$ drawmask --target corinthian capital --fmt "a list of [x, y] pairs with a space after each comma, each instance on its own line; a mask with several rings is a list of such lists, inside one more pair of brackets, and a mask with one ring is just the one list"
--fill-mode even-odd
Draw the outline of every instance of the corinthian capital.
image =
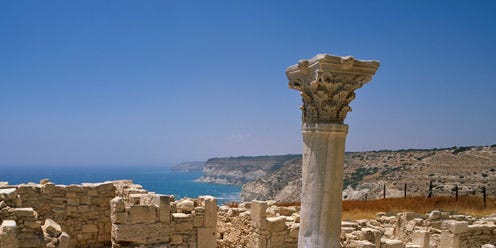
[[324, 54], [320, 54], [309, 60], [301, 60], [297, 64], [287, 68], [286, 73], [289, 80], [289, 87], [299, 91], [302, 97], [303, 105], [301, 105], [303, 124], [333, 123], [342, 124], [348, 112], [351, 111], [350, 103], [355, 97], [354, 91], [370, 81], [379, 66], [379, 61], [369, 61], [357, 60], [350, 56], [342, 57]]

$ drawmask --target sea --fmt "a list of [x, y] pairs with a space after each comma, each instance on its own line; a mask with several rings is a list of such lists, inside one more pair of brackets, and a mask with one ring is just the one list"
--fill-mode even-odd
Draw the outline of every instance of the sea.
[[84, 182], [102, 182], [111, 180], [130, 179], [136, 184], [140, 184], [146, 190], [160, 194], [174, 195], [177, 200], [186, 197], [195, 198], [202, 195], [210, 195], [217, 198], [218, 204], [222, 204], [228, 202], [239, 202], [241, 187], [237, 186], [209, 183], [203, 183], [194, 181], [202, 175], [202, 172], [180, 172], [174, 171], [167, 167], [151, 166], [0, 166], [0, 182], [7, 182], [11, 185], [32, 182], [39, 183], [41, 179], [47, 179], [56, 184], [80, 184]]

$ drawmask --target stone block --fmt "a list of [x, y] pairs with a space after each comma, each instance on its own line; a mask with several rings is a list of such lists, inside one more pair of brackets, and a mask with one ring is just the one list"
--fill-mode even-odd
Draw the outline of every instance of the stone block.
[[115, 191], [115, 186], [114, 188], [113, 182], [105, 182], [103, 183], [99, 183], [95, 184], [96, 188], [96, 189], [100, 194], [102, 193], [111, 192]]
[[202, 214], [198, 214], [198, 213], [194, 215], [194, 219], [193, 222], [195, 227], [202, 227], [204, 224], [204, 215]]
[[208, 227], [210, 228], [198, 228], [197, 242], [198, 246], [198, 247], [207, 248], [215, 248], [217, 247], [216, 240], [216, 229], [212, 227]]
[[405, 244], [400, 240], [390, 239], [382, 239], [381, 242], [381, 248], [405, 248]]
[[46, 184], [44, 184], [41, 188], [41, 192], [47, 194], [55, 193], [57, 190], [57, 188], [55, 184], [50, 182]]
[[[252, 245], [249, 247], [252, 248], [271, 248], [267, 246], [267, 237], [264, 235], [262, 235], [255, 233], [253, 235], [252, 241], [251, 239]], [[253, 208], [253, 205], [252, 206]]]
[[174, 230], [174, 232], [180, 233], [184, 233], [192, 231], [194, 227], [193, 224], [192, 220], [191, 222], [174, 223], [176, 224], [174, 226], [173, 224]]
[[80, 204], [79, 199], [80, 198], [68, 198], [67, 201], [67, 205], [76, 206]]
[[86, 205], [90, 205], [91, 203], [91, 196], [85, 195], [86, 196], [81, 196], [80, 199], [80, 203]]
[[192, 210], [194, 210], [194, 203], [192, 200], [188, 199], [183, 199], [177, 202], [177, 206], [178, 212], [187, 213], [185, 214], [191, 213]]
[[97, 225], [93, 224], [86, 224], [82, 226], [82, 232], [85, 233], [98, 233], [99, 228], [98, 227]]
[[182, 244], [183, 241], [182, 236], [183, 235], [179, 235], [175, 234], [177, 235], [172, 235], [171, 237], [170, 244], [173, 245], [177, 245]]
[[205, 209], [204, 216], [204, 227], [216, 227], [217, 223], [217, 199], [211, 196], [201, 196], [199, 197]]
[[251, 202], [251, 210], [250, 208], [252, 225], [254, 228], [265, 229], [267, 224], [266, 221], [266, 211], [268, 207], [267, 202], [259, 201], [255, 201], [257, 200]]
[[124, 199], [120, 197], [115, 197], [110, 201], [111, 211], [112, 212], [116, 212], [114, 213], [120, 212], [124, 212], [125, 210], [125, 206]]
[[14, 200], [16, 198], [17, 194], [17, 189], [15, 188], [8, 188], [4, 189], [0, 189], [0, 201]]
[[456, 235], [452, 234], [447, 231], [443, 231], [441, 234], [440, 238], [440, 242], [438, 248], [459, 248], [459, 241]]
[[430, 238], [430, 234], [428, 231], [422, 230], [415, 230], [412, 235], [412, 243], [422, 248], [429, 248]]
[[139, 206], [131, 206], [129, 209], [129, 216], [130, 222], [134, 224], [145, 223], [153, 223], [157, 221], [156, 214], [156, 208], [153, 206], [141, 206], [137, 205]]
[[173, 197], [166, 195], [156, 195], [156, 196], [158, 199], [158, 206], [159, 216], [160, 222], [164, 223], [169, 224], [171, 219], [171, 208], [170, 204], [173, 199]]
[[25, 220], [36, 220], [38, 219], [38, 215], [36, 211], [33, 210], [33, 208], [14, 208], [15, 215], [19, 218]]
[[112, 213], [111, 218], [111, 222], [115, 224], [124, 224], [128, 222], [128, 216], [129, 216], [128, 212], [123, 212], [119, 213]]
[[362, 228], [358, 236], [359, 236], [359, 239], [364, 240], [366, 240], [372, 243], [377, 247], [380, 247], [382, 235], [382, 232], [378, 230], [371, 228]]
[[130, 243], [138, 245], [144, 245], [148, 244], [152, 240], [157, 243], [164, 242], [169, 242], [170, 236], [170, 232], [169, 227], [160, 223], [156, 223], [152, 224], [136, 224], [124, 225], [112, 224], [112, 234], [113, 240], [119, 243]]
[[376, 245], [368, 241], [364, 240], [351, 240], [349, 244], [345, 247], [354, 248], [376, 248]]
[[467, 221], [466, 221], [447, 220], [446, 220], [442, 222], [442, 228], [449, 230], [450, 232], [454, 234], [458, 234], [466, 232], [469, 230], [468, 226], [469, 226]]
[[284, 216], [280, 216], [278, 217], [270, 217], [266, 218], [267, 224], [267, 229], [272, 232], [278, 232], [283, 231], [286, 229], [286, 225], [285, 224], [286, 219]]

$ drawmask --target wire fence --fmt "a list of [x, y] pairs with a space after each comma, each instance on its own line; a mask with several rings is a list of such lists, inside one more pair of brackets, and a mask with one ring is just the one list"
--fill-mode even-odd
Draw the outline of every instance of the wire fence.
[[[430, 181], [428, 190], [425, 199], [432, 198], [437, 195], [441, 195], [443, 196], [450, 195], [457, 200], [459, 199], [459, 196], [464, 195], [480, 196], [483, 200], [484, 208], [488, 207], [487, 206], [487, 198], [496, 195], [496, 187], [489, 187], [477, 185], [469, 185], [471, 186], [464, 185], [464, 187], [460, 187], [457, 185], [446, 185], [436, 184], [432, 181]], [[405, 198], [409, 197], [408, 192], [408, 184], [404, 182], [403, 193], [403, 197]], [[387, 187], [384, 183], [383, 188], [383, 199], [387, 199]], [[365, 200], [368, 200], [368, 194], [365, 194]], [[449, 191], [447, 192], [446, 188], [449, 188]]]

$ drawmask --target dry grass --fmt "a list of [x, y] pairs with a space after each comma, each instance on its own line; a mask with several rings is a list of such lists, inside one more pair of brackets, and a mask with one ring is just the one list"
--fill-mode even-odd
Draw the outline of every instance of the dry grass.
[[[343, 201], [343, 207], [342, 220], [372, 219], [375, 218], [378, 212], [394, 213], [405, 212], [414, 212], [422, 214], [437, 210], [448, 212], [455, 214], [463, 214], [478, 217], [490, 215], [496, 213], [496, 198], [488, 198], [484, 209], [483, 198], [472, 196], [463, 196], [459, 197], [458, 201], [453, 197], [444, 197], [440, 196], [432, 198], [417, 197], [401, 198], [391, 198], [363, 201], [365, 200], [347, 200]], [[300, 202], [284, 202], [275, 204], [280, 207], [300, 206]], [[229, 207], [238, 207], [239, 203], [235, 202], [224, 203]]]
[[458, 202], [454, 197], [438, 197], [426, 199], [423, 197], [397, 198], [382, 199], [365, 201], [361, 200], [353, 200], [343, 201], [343, 220], [369, 219], [374, 218], [378, 212], [395, 213], [407, 211], [421, 213], [426, 213], [435, 210], [439, 210], [449, 212], [455, 214], [464, 214], [474, 216], [486, 216], [496, 212], [496, 199], [488, 198], [486, 204], [486, 209], [483, 205], [483, 199], [480, 197], [470, 197], [467, 196], [458, 198]]
[[[483, 198], [472, 196], [462, 196], [457, 200], [453, 197], [439, 197], [431, 198], [418, 197], [400, 198], [394, 198], [371, 200], [366, 201], [362, 200], [349, 200], [343, 201], [343, 220], [371, 219], [375, 218], [378, 212], [395, 213], [409, 211], [423, 214], [435, 210], [439, 210], [456, 214], [463, 214], [478, 217], [485, 216], [496, 213], [496, 198], [488, 198], [486, 204], [486, 208], [483, 207]], [[287, 203], [277, 203], [276, 205], [281, 207], [296, 206], [300, 206], [300, 202], [289, 202]], [[239, 203], [236, 202], [224, 203], [231, 207], [238, 207]]]

